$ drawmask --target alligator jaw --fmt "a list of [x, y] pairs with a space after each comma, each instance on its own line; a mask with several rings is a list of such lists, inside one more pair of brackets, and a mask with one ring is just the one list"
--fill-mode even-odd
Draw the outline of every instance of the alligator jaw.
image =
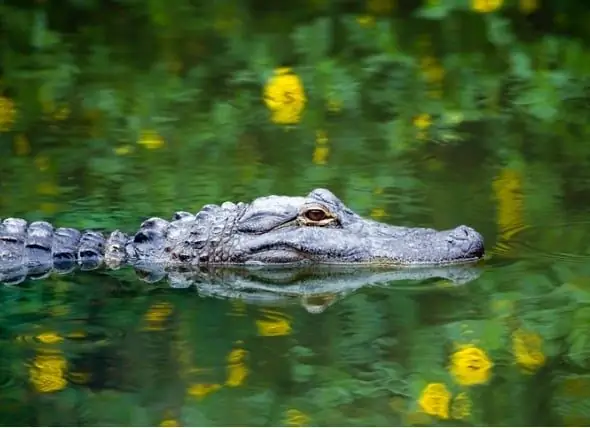
[[394, 267], [439, 266], [469, 263], [482, 259], [484, 252], [484, 242], [482, 236], [470, 227], [460, 226], [444, 232], [426, 228], [406, 228], [388, 225], [359, 217], [346, 227], [335, 228], [321, 227], [296, 227], [282, 228], [244, 240], [241, 250], [237, 257], [237, 262], [255, 265], [292, 266], [308, 264], [389, 266]]

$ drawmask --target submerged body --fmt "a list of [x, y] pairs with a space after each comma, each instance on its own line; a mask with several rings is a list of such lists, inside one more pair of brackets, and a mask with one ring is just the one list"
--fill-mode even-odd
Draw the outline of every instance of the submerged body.
[[439, 231], [427, 228], [412, 228], [393, 226], [363, 218], [344, 205], [336, 196], [326, 189], [315, 189], [305, 197], [270, 196], [258, 198], [248, 204], [226, 202], [220, 205], [206, 205], [196, 214], [176, 212], [171, 222], [158, 218], [151, 218], [142, 223], [135, 234], [128, 235], [116, 229], [108, 237], [97, 231], [80, 231], [70, 228], [55, 228], [47, 222], [28, 223], [23, 219], [9, 218], [0, 223], [0, 281], [18, 282], [22, 275], [44, 276], [51, 271], [69, 271], [79, 264], [82, 268], [93, 269], [104, 263], [112, 269], [126, 264], [138, 267], [156, 264], [166, 267], [192, 267], [222, 265], [270, 265], [333, 264], [407, 266], [436, 266], [472, 262], [484, 256], [483, 237], [468, 226], [459, 226], [451, 230]]

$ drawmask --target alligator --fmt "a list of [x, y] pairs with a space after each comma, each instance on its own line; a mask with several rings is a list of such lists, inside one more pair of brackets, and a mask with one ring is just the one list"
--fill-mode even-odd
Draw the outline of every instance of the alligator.
[[306, 196], [266, 196], [255, 199], [250, 203], [225, 202], [220, 205], [207, 204], [196, 214], [183, 211], [176, 212], [170, 222], [156, 216], [145, 220], [134, 234], [129, 235], [117, 229], [108, 234], [95, 230], [82, 230], [66, 227], [55, 227], [47, 221], [28, 222], [19, 218], [6, 218], [0, 224], [0, 282], [16, 284], [27, 278], [44, 278], [52, 272], [67, 273], [78, 267], [83, 270], [96, 269], [104, 264], [107, 268], [114, 269], [127, 265], [148, 273], [155, 281], [166, 275], [166, 271], [172, 268], [215, 266], [267, 266], [336, 265], [400, 267], [435, 266], [474, 262], [484, 257], [484, 242], [482, 236], [472, 228], [462, 225], [452, 229], [442, 231], [429, 228], [395, 226], [362, 217], [349, 208], [329, 190], [319, 188], [312, 191]]

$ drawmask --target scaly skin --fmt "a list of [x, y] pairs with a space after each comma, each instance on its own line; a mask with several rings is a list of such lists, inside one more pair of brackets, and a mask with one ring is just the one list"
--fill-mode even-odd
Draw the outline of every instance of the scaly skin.
[[466, 225], [445, 231], [422, 228], [410, 228], [393, 226], [363, 218], [347, 207], [327, 189], [316, 189], [305, 197], [270, 196], [258, 198], [249, 204], [226, 202], [220, 205], [206, 205], [195, 215], [185, 212], [177, 212], [171, 221], [153, 217], [143, 222], [137, 232], [130, 237], [117, 229], [107, 237], [96, 231], [79, 231], [69, 228], [55, 228], [47, 222], [28, 223], [23, 219], [7, 218], [0, 225], [0, 282], [19, 282], [27, 276], [39, 277], [47, 275], [51, 271], [66, 272], [78, 265], [83, 269], [95, 269], [103, 263], [113, 269], [125, 264], [153, 272], [156, 265], [163, 271], [176, 267], [194, 268], [199, 267], [244, 265], [251, 266], [293, 266], [323, 264], [387, 266], [439, 266], [476, 261], [484, 256], [483, 237]]

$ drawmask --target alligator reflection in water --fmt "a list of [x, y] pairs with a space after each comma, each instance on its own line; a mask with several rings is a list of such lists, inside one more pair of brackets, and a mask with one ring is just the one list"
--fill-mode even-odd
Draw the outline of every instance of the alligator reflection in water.
[[250, 304], [270, 306], [280, 306], [300, 303], [309, 313], [320, 313], [337, 301], [365, 287], [391, 286], [394, 282], [407, 281], [447, 280], [457, 285], [465, 284], [478, 278], [482, 270], [473, 264], [472, 266], [457, 266], [410, 268], [395, 270], [384, 270], [349, 268], [327, 268], [323, 267], [275, 269], [218, 269], [214, 271], [185, 273], [180, 276], [178, 272], [168, 277], [172, 287], [181, 284], [185, 286], [194, 285], [200, 295], [240, 300]]
[[[136, 265], [133, 270], [140, 281], [152, 284], [167, 283], [171, 289], [185, 289], [194, 287], [199, 295], [219, 298], [240, 300], [250, 304], [276, 306], [300, 304], [312, 313], [319, 313], [335, 302], [365, 287], [386, 287], [401, 281], [417, 281], [419, 287], [424, 288], [424, 281], [441, 280], [457, 285], [463, 285], [478, 278], [482, 271], [476, 264], [440, 266], [436, 267], [388, 268], [319, 265], [300, 267], [285, 267], [277, 268], [245, 266], [235, 267], [203, 267], [191, 269], [167, 266], [162, 264], [144, 264], [141, 268]], [[38, 279], [33, 276], [28, 277], [33, 280]], [[128, 271], [126, 266], [121, 272]]]

